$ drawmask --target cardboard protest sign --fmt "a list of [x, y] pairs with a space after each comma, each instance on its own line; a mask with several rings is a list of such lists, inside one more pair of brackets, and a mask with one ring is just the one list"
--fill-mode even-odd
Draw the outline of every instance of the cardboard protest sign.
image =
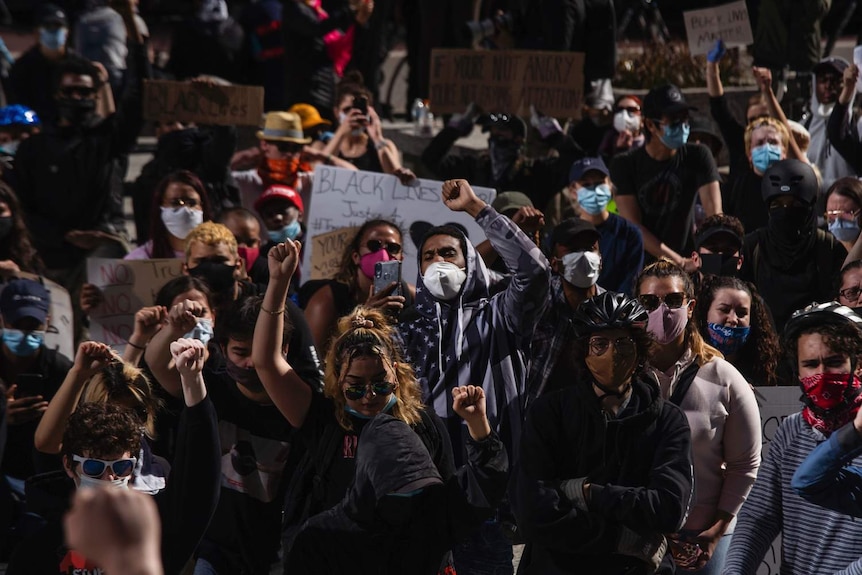
[[159, 289], [170, 280], [182, 274], [182, 259], [124, 260], [97, 258], [88, 258], [87, 263], [87, 281], [101, 289], [104, 297], [104, 302], [89, 314], [91, 339], [106, 343], [121, 352], [133, 331], [135, 313], [143, 307], [154, 305], [155, 297]]
[[684, 12], [684, 18], [690, 53], [694, 55], [706, 55], [718, 39], [721, 38], [727, 46], [739, 46], [753, 43], [752, 31], [746, 4], [744, 0], [739, 1], [715, 7]]
[[[415, 282], [418, 273], [417, 258], [418, 245], [427, 230], [434, 226], [451, 223], [465, 230], [471, 243], [477, 244], [486, 239], [483, 231], [467, 213], [450, 211], [441, 200], [442, 181], [418, 179], [409, 186], [404, 185], [393, 175], [351, 170], [318, 165], [314, 173], [313, 192], [306, 210], [307, 229], [303, 254], [302, 277], [309, 279], [330, 279], [340, 263], [341, 252], [354, 236], [348, 228], [358, 229], [367, 219], [382, 218], [398, 224], [404, 234], [402, 278], [411, 283]], [[490, 204], [496, 196], [495, 189], [472, 187], [479, 197]]]
[[434, 49], [431, 56], [430, 103], [432, 111], [437, 114], [461, 113], [470, 102], [474, 102], [487, 112], [505, 112], [528, 116], [531, 103], [544, 114], [557, 117], [580, 118], [584, 86], [583, 67], [584, 53], [503, 50], [499, 51], [483, 51], [448, 49]]
[[195, 83], [155, 80], [147, 80], [144, 85], [144, 100], [143, 104], [144, 118], [150, 121], [177, 121], [216, 125], [259, 125], [264, 111], [263, 107], [264, 89], [259, 86], [225, 85], [212, 85]]
[[49, 311], [49, 325], [44, 340], [45, 346], [56, 350], [70, 359], [74, 358], [75, 351], [74, 342], [74, 320], [70, 294], [64, 287], [45, 277], [23, 272], [15, 272], [12, 276], [5, 279], [4, 283], [0, 285], [0, 292], [4, 288], [7, 282], [14, 278], [25, 278], [42, 283], [48, 292], [51, 300]]

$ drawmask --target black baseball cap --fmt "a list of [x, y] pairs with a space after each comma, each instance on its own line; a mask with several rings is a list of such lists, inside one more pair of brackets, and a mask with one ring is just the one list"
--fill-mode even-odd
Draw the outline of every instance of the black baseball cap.
[[575, 239], [584, 236], [592, 239], [591, 244], [599, 240], [601, 236], [593, 224], [580, 218], [569, 218], [560, 222], [553, 230], [551, 236], [551, 242], [552, 246], [561, 245], [568, 247], [576, 243]]
[[719, 225], [708, 228], [697, 234], [694, 239], [696, 250], [700, 250], [701, 246], [714, 243], [710, 240], [724, 239], [727, 243], [727, 245], [731, 245], [735, 247], [735, 251], [741, 250], [743, 245], [743, 239], [733, 229]]
[[585, 173], [591, 171], [596, 171], [600, 172], [606, 176], [609, 176], [609, 172], [603, 160], [599, 157], [588, 157], [575, 161], [571, 166], [569, 174], [569, 183], [580, 180]]
[[675, 85], [671, 84], [667, 84], [652, 88], [643, 100], [642, 112], [644, 117], [650, 119], [659, 119], [665, 116], [672, 117], [681, 112], [686, 111], [696, 111], [697, 109], [687, 104], [683, 95], [679, 88]]
[[44, 4], [38, 11], [37, 21], [40, 27], [51, 26], [57, 26], [68, 27], [68, 22], [66, 14], [64, 10], [55, 4], [50, 3], [48, 4]]

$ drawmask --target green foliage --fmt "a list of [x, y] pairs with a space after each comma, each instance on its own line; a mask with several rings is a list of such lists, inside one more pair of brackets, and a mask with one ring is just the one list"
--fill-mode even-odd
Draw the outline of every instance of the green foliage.
[[[706, 87], [706, 56], [690, 56], [686, 42], [675, 41], [668, 43], [646, 43], [642, 47], [620, 48], [614, 88], [647, 89], [653, 86], [668, 82], [675, 84], [681, 88]], [[753, 83], [749, 70], [748, 58], [736, 47], [727, 51], [719, 66], [721, 79], [724, 86], [748, 85]]]

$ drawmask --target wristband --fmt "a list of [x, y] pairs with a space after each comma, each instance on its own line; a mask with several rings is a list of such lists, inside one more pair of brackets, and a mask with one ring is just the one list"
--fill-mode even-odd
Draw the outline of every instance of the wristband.
[[379, 151], [388, 144], [388, 140], [384, 139], [381, 139], [380, 142], [376, 143], [375, 146], [375, 151]]
[[146, 343], [144, 346], [140, 346], [133, 343], [129, 340], [127, 340], [127, 345], [131, 346], [132, 348], [137, 349], [143, 351], [146, 349]]

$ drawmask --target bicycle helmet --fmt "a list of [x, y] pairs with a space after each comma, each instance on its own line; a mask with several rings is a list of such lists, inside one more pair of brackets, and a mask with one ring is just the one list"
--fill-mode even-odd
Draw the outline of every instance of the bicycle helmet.
[[819, 304], [815, 303], [796, 311], [786, 323], [784, 331], [784, 337], [786, 341], [791, 341], [797, 338], [804, 329], [827, 324], [836, 324], [841, 325], [846, 324], [855, 325], [862, 333], [862, 317], [856, 314], [852, 309], [837, 302], [833, 301]]
[[572, 325], [578, 337], [604, 330], [618, 328], [624, 328], [646, 329], [648, 321], [648, 313], [638, 300], [621, 293], [605, 292], [582, 302], [572, 316]]
[[819, 186], [815, 172], [810, 165], [802, 161], [794, 159], [788, 159], [777, 162], [768, 168], [763, 177], [761, 187], [761, 191], [764, 202], [768, 205], [772, 198], [782, 195], [792, 195], [810, 206], [814, 203]]
[[31, 109], [22, 105], [10, 105], [0, 109], [0, 126], [37, 126], [41, 124], [40, 120], [35, 112]]

